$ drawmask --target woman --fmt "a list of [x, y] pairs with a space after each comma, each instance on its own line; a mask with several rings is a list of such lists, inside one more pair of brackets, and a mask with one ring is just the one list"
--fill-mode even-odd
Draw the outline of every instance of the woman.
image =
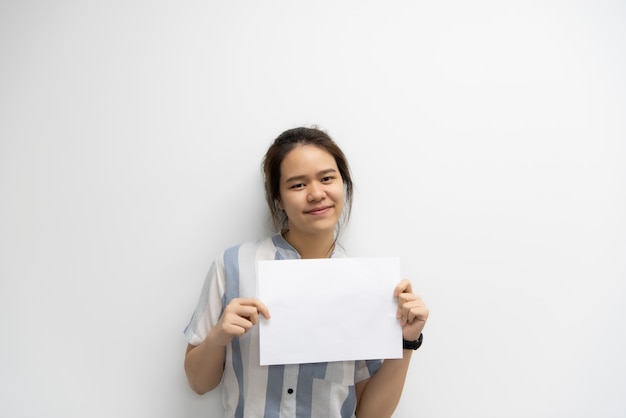
[[325, 132], [312, 128], [295, 128], [282, 133], [268, 149], [263, 162], [266, 198], [277, 233], [270, 237], [228, 249], [215, 260], [206, 279], [198, 305], [185, 332], [188, 344], [185, 360], [185, 369], [190, 386], [199, 394], [209, 392], [223, 382], [223, 400], [227, 417], [371, 417], [378, 418], [391, 416], [400, 398], [412, 353], [421, 343], [421, 334], [429, 313], [421, 298], [413, 293], [410, 282], [403, 279], [392, 292], [398, 300], [398, 317], [401, 324], [405, 350], [401, 359], [353, 361], [307, 364], [259, 366], [258, 315], [270, 318], [269, 308], [256, 298], [256, 262], [260, 260], [325, 258], [345, 256], [337, 241], [341, 225], [348, 220], [351, 209], [353, 186], [348, 163], [342, 151]]

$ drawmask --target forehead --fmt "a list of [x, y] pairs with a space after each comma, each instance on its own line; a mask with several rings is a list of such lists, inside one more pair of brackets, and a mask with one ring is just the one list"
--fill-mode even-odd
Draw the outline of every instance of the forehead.
[[337, 165], [333, 155], [323, 148], [312, 145], [298, 145], [289, 152], [282, 161], [281, 168], [281, 176], [287, 176], [316, 173], [318, 171], [329, 169], [337, 169]]

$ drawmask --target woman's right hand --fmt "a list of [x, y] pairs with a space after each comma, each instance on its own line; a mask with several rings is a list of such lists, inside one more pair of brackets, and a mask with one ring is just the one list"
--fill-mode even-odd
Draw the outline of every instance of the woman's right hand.
[[226, 306], [221, 318], [211, 331], [213, 334], [213, 340], [217, 345], [225, 346], [231, 342], [234, 337], [238, 337], [243, 335], [255, 325], [259, 322], [259, 314], [263, 315], [266, 319], [270, 319], [270, 314], [268, 308], [259, 300], [255, 298], [235, 298]]

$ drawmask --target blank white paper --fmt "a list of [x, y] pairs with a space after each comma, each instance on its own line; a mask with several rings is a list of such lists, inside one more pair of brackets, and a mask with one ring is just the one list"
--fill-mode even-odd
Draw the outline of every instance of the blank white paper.
[[401, 279], [400, 261], [398, 257], [375, 257], [371, 258], [348, 258], [260, 261], [258, 265], [258, 298], [267, 305], [272, 319], [260, 318], [260, 365], [308, 363], [353, 360], [402, 358], [402, 329], [396, 316], [397, 300], [393, 298], [393, 291]]

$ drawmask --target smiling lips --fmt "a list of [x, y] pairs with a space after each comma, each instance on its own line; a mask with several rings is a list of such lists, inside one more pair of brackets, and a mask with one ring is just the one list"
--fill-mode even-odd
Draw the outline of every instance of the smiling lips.
[[306, 214], [317, 215], [321, 215], [326, 213], [333, 207], [331, 206], [325, 206], [323, 207], [315, 208], [311, 210], [305, 212]]

